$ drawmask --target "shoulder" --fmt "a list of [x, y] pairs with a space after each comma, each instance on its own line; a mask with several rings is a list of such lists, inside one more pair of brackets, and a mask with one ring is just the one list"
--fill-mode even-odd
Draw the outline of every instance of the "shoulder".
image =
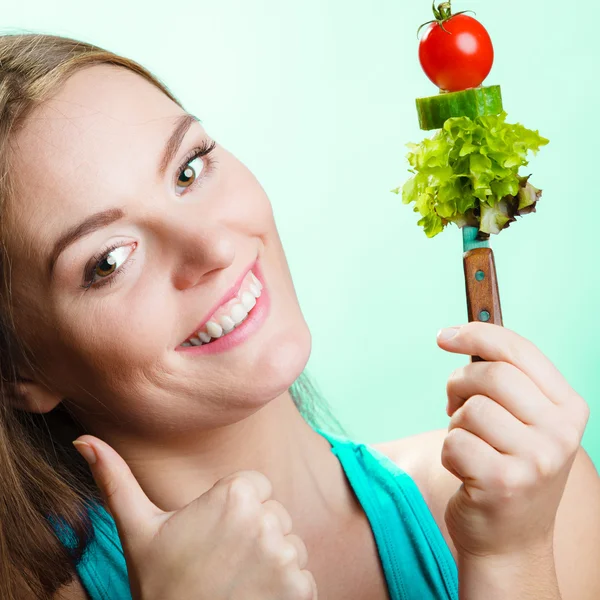
[[396, 440], [372, 445], [411, 477], [419, 489], [450, 549], [456, 559], [456, 550], [447, 529], [444, 516], [447, 503], [450, 498], [461, 485], [461, 481], [444, 468], [441, 463], [441, 454], [444, 441], [447, 434], [447, 429], [439, 429], [426, 432]]
[[[447, 431], [443, 429], [430, 431], [384, 443], [373, 444], [373, 447], [386, 456], [400, 468], [409, 474], [418, 485], [423, 495], [428, 499], [431, 494], [432, 478], [435, 474], [435, 467], [437, 462], [441, 467], [441, 450]], [[449, 473], [447, 474], [459, 485], [460, 481]]]
[[[584, 449], [580, 448], [570, 474], [557, 514], [555, 528], [555, 558], [557, 572], [564, 600], [589, 598], [590, 590], [600, 589], [600, 570], [597, 563], [600, 558], [600, 478], [592, 461]], [[390, 442], [372, 445], [387, 456], [400, 468], [410, 475], [419, 488], [451, 550], [456, 558], [456, 551], [447, 530], [444, 519], [446, 506], [450, 498], [461, 485], [461, 481], [447, 471], [441, 463], [441, 453], [447, 429], [428, 432]]]

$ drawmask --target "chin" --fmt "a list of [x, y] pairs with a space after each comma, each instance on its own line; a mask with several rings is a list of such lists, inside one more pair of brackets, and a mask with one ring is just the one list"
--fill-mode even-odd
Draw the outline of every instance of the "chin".
[[288, 389], [296, 380], [304, 370], [308, 362], [310, 356], [312, 344], [312, 337], [310, 331], [304, 322], [299, 332], [295, 332], [293, 339], [282, 339], [276, 352], [270, 355], [272, 360], [267, 369], [274, 381], [279, 379], [281, 382], [281, 388], [282, 392]]
[[310, 331], [303, 319], [302, 323], [292, 329], [287, 329], [279, 334], [271, 337], [269, 341], [269, 351], [261, 353], [253, 364], [251, 382], [247, 389], [249, 395], [244, 400], [245, 407], [252, 405], [258, 409], [287, 391], [304, 370], [309, 359], [312, 345], [312, 339]]

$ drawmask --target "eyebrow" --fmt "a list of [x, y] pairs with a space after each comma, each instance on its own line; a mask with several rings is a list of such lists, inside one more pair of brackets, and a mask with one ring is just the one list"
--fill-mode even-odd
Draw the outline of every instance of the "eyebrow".
[[[52, 278], [55, 265], [60, 255], [66, 248], [85, 236], [124, 218], [125, 214], [123, 210], [117, 208], [113, 208], [93, 214], [80, 223], [75, 225], [62, 234], [55, 243], [48, 261], [48, 272]], [[187, 132], [194, 122], [201, 122], [198, 118], [186, 112], [177, 119], [175, 127], [167, 142], [160, 162], [158, 171], [163, 177], [170, 163], [178, 151]]]
[[188, 113], [186, 113], [180, 116], [172, 133], [166, 144], [164, 152], [158, 170], [160, 175], [164, 176], [167, 168], [180, 147], [184, 137], [191, 126], [195, 122], [199, 122], [198, 118]]
[[123, 218], [126, 214], [121, 209], [113, 208], [100, 212], [96, 213], [88, 217], [83, 221], [67, 230], [55, 243], [48, 262], [48, 270], [51, 277], [56, 263], [56, 262], [61, 253], [70, 245], [79, 239], [97, 230], [107, 226]]

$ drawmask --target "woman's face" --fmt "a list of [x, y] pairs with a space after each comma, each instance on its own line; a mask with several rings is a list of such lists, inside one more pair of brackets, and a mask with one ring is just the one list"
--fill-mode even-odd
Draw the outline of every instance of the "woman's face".
[[[7, 250], [11, 258], [17, 331], [35, 353], [36, 362], [52, 391], [67, 399], [93, 434], [108, 425], [144, 434], [154, 431], [180, 433], [227, 424], [245, 417], [285, 391], [305, 367], [310, 352], [311, 336], [302, 316], [266, 193], [247, 167], [218, 144], [207, 157], [193, 157], [213, 141], [194, 118], [170, 140], [186, 113], [151, 83], [121, 67], [92, 66], [71, 76], [58, 94], [37, 109], [13, 138], [16, 199], [7, 209]], [[188, 340], [197, 331], [214, 334], [209, 344], [194, 347]], [[238, 303], [250, 308], [253, 298], [257, 301], [245, 320], [228, 334], [232, 322], [244, 317]], [[162, 163], [167, 149], [172, 156]]]

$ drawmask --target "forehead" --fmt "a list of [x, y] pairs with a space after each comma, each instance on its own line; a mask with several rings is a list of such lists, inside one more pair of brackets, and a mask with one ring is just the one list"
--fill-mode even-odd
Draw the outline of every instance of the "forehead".
[[31, 114], [12, 140], [13, 157], [11, 175], [16, 185], [16, 197], [8, 210], [9, 232], [16, 227], [19, 239], [30, 242], [33, 249], [38, 245], [40, 235], [62, 230], [66, 224], [74, 222], [95, 211], [122, 204], [122, 200], [140, 193], [139, 184], [152, 185], [158, 179], [157, 168], [160, 155], [177, 119], [184, 111], [159, 89], [140, 76], [124, 68], [98, 64], [73, 74], [52, 98], [46, 101]]

